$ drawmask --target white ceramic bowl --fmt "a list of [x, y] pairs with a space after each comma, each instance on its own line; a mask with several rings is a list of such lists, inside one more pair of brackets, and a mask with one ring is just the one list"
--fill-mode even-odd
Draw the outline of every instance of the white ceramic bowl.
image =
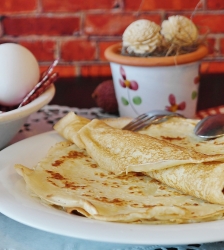
[[52, 84], [50, 88], [37, 98], [28, 104], [18, 109], [17, 109], [0, 114], [0, 150], [7, 146], [9, 143], [17, 133], [21, 127], [26, 121], [29, 116], [33, 113], [34, 113], [40, 109], [51, 101], [55, 93], [55, 88], [53, 84]]

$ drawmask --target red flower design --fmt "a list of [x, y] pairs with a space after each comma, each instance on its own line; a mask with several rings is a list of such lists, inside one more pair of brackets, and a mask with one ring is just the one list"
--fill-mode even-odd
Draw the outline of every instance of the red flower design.
[[194, 78], [194, 84], [198, 84], [200, 81], [200, 77], [198, 76]]
[[135, 81], [131, 80], [127, 80], [126, 78], [126, 74], [122, 66], [120, 66], [120, 73], [122, 77], [122, 79], [119, 79], [119, 81], [120, 85], [124, 88], [128, 88], [132, 90], [135, 90], [135, 92], [138, 88], [138, 83]]
[[170, 94], [169, 97], [169, 103], [171, 104], [170, 106], [166, 106], [166, 110], [173, 112], [176, 112], [178, 110], [184, 110], [186, 107], [186, 103], [184, 102], [182, 102], [178, 104], [176, 102], [176, 97], [172, 94]]

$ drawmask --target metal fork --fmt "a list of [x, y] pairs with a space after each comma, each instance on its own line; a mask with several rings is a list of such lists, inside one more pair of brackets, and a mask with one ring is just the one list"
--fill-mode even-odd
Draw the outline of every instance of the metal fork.
[[184, 117], [184, 116], [178, 113], [170, 112], [171, 111], [158, 110], [154, 110], [143, 114], [135, 118], [129, 123], [124, 127], [122, 128], [123, 130], [138, 131], [152, 124], [156, 124], [161, 123], [167, 120], [172, 117]]

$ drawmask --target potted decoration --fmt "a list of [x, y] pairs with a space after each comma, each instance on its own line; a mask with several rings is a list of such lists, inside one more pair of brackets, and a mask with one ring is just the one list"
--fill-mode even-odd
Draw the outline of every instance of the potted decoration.
[[157, 109], [164, 109], [175, 112], [178, 112], [190, 118], [194, 117], [196, 111], [199, 83], [199, 69], [200, 61], [207, 55], [208, 50], [199, 37], [199, 33], [197, 28], [191, 20], [183, 16], [170, 16], [168, 20], [163, 21], [161, 27], [153, 22], [144, 19], [135, 21], [129, 25], [123, 33], [122, 42], [108, 47], [105, 52], [105, 56], [110, 63], [116, 97], [118, 105], [120, 116], [126, 116], [135, 117], [150, 110]]

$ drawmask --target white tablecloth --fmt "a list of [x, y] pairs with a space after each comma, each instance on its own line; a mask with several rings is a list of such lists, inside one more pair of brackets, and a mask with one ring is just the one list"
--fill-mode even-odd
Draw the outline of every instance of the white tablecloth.
[[[24, 225], [9, 218], [0, 213], [0, 250], [67, 250], [139, 250], [211, 250], [218, 250], [224, 249], [224, 242], [201, 244], [167, 246], [155, 245], [146, 246], [124, 245], [89, 241], [57, 235], [43, 231]], [[70, 111], [73, 111], [80, 115], [84, 116], [91, 119], [94, 118], [99, 118], [108, 117], [109, 115], [102, 112], [102, 110], [98, 108], [86, 109], [82, 109], [65, 107], [55, 106], [46, 106], [41, 110], [35, 114], [31, 115], [12, 142], [13, 143], [37, 134], [52, 130], [53, 124]]]

